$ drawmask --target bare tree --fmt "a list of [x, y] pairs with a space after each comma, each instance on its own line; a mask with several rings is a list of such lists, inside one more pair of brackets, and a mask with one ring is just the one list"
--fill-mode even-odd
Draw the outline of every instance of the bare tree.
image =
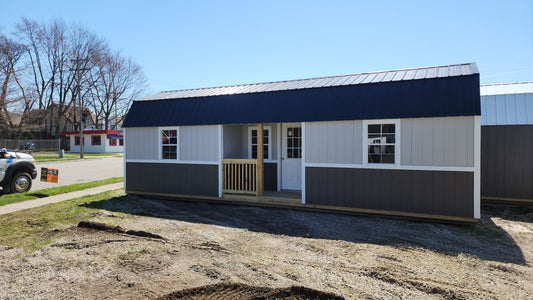
[[0, 92], [0, 126], [5, 129], [10, 128], [14, 126], [10, 111], [11, 111], [10, 107], [14, 106], [20, 99], [12, 87], [14, 80], [14, 73], [24, 53], [24, 48], [21, 44], [17, 43], [3, 35], [0, 35], [0, 85], [1, 83]]
[[[16, 131], [16, 134], [20, 136], [23, 130], [29, 122], [29, 115], [36, 101], [34, 86], [26, 80], [26, 76], [25, 75], [28, 68], [28, 65], [26, 61], [22, 59], [27, 52], [27, 48], [25, 46], [12, 41], [5, 40], [4, 47], [5, 66], [7, 71], [9, 73], [8, 77], [12, 78], [15, 88], [18, 91], [11, 94], [16, 96], [16, 101], [11, 101], [9, 107], [6, 107], [7, 100], [6, 102], [7, 94], [4, 98], [5, 115], [8, 116], [8, 122], [12, 129]], [[9, 111], [13, 112], [14, 111], [20, 113], [20, 121], [17, 125], [9, 119]]]
[[[71, 99], [77, 99], [78, 103], [82, 108], [89, 106], [86, 102], [87, 96], [93, 86], [94, 82], [89, 75], [91, 69], [95, 66], [95, 62], [109, 50], [108, 44], [102, 39], [91, 33], [81, 26], [75, 26], [72, 31], [71, 42], [70, 60], [72, 64], [70, 69], [73, 73], [74, 71], [73, 78], [77, 84], [70, 89], [71, 95]], [[76, 117], [83, 118], [83, 114]]]
[[71, 80], [68, 80], [69, 73], [65, 72], [68, 59], [68, 39], [66, 31], [66, 26], [61, 20], [54, 20], [51, 24], [45, 27], [42, 31], [42, 38], [43, 50], [46, 56], [46, 64], [49, 71], [50, 84], [48, 86], [48, 91], [45, 106], [47, 111], [45, 121], [47, 125], [47, 133], [51, 135], [60, 131], [61, 124], [65, 123], [65, 115], [68, 105], [65, 104], [66, 100], [66, 94], [70, 87]]
[[113, 53], [106, 53], [97, 60], [95, 70], [92, 74], [93, 86], [91, 94], [92, 98], [91, 104], [97, 117], [103, 121], [104, 125], [104, 129], [110, 129], [110, 124], [116, 125], [121, 122], [133, 99], [137, 98], [146, 87], [146, 80], [142, 71], [141, 67], [130, 58], [126, 59], [117, 52]]
[[77, 94], [86, 93], [90, 87], [85, 77], [85, 73], [91, 66], [93, 59], [108, 48], [107, 43], [80, 25], [66, 26], [61, 20], [55, 20], [48, 25], [42, 24], [23, 18], [21, 23], [17, 25], [17, 35], [26, 47], [30, 73], [26, 77], [32, 80], [31, 85], [34, 89], [39, 110], [43, 111], [49, 134], [56, 134], [66, 126], [66, 116], [68, 112], [75, 122], [80, 119], [72, 108], [75, 100], [80, 101], [84, 98]]
[[44, 32], [43, 27], [33, 21], [23, 18], [21, 23], [17, 24], [17, 35], [25, 45], [25, 49], [29, 60], [29, 65], [31, 70], [31, 74], [33, 89], [37, 96], [36, 102], [38, 103], [38, 108], [43, 110], [44, 106], [43, 100], [45, 95], [45, 93], [53, 75], [53, 70], [51, 70], [52, 74], [48, 75], [41, 61], [41, 56], [43, 54], [43, 40], [46, 38]]
[[[105, 40], [78, 24], [67, 26], [62, 20], [54, 20], [48, 23], [38, 23], [32, 20], [24, 18], [16, 26], [16, 43], [4, 35], [0, 35], [0, 127], [5, 128], [10, 124], [14, 125], [10, 117], [14, 111], [21, 114], [22, 121], [18, 125], [18, 129], [27, 129], [29, 125], [38, 123], [39, 128], [46, 128], [47, 135], [56, 135], [65, 130], [68, 123], [79, 121], [88, 115], [89, 106], [108, 129], [110, 123], [121, 121], [114, 119], [123, 117], [133, 98], [137, 97], [146, 85], [140, 66], [131, 59], [126, 59], [117, 53], [113, 53]], [[75, 105], [81, 106], [81, 113], [74, 109]]]

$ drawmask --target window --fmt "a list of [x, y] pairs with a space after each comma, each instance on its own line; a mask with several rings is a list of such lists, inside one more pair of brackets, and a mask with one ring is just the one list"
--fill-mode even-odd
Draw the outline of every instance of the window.
[[[270, 128], [264, 128], [263, 131], [263, 158], [265, 159], [269, 159], [270, 157], [270, 152], [269, 154], [270, 146]], [[250, 127], [250, 136], [251, 140], [250, 145], [251, 145], [250, 152], [250, 156], [253, 160], [257, 158], [257, 129], [255, 128]]]
[[117, 146], [117, 140], [115, 139], [109, 139], [109, 146]]
[[99, 135], [92, 135], [91, 138], [91, 145], [101, 145], [101, 136]]
[[162, 149], [161, 147], [162, 153], [162, 159], [177, 159], [177, 132], [176, 128], [171, 130], [161, 130], [161, 141]]
[[396, 135], [397, 123], [377, 123], [367, 124], [367, 145], [368, 155], [367, 162], [371, 164], [395, 164], [396, 160]]
[[[79, 136], [75, 136], [74, 146], [75, 144], [75, 146], [79, 146], [80, 144], [80, 138]], [[85, 136], [83, 139], [84, 142], [85, 138]]]
[[120, 139], [119, 142], [119, 146], [123, 146], [124, 144], [124, 143], [123, 139]]
[[301, 147], [302, 143], [301, 134], [301, 128], [299, 127], [288, 127], [287, 130], [287, 158], [301, 158]]

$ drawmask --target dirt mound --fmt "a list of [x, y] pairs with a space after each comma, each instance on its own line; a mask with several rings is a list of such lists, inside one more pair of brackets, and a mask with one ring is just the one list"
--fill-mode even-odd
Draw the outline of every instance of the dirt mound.
[[121, 233], [129, 235], [159, 239], [164, 239], [162, 236], [148, 232], [144, 231], [130, 230], [125, 230], [119, 226], [112, 226], [107, 224], [88, 221], [81, 221], [78, 225], [79, 228], [85, 228], [97, 230], [110, 232], [117, 233]]
[[211, 285], [179, 291], [157, 298], [161, 300], [184, 299], [229, 299], [252, 300], [287, 299], [296, 300], [313, 299], [317, 300], [322, 299], [345, 299], [337, 295], [299, 286], [294, 286], [286, 288], [255, 287], [243, 284], [233, 284], [221, 283], [219, 284]]

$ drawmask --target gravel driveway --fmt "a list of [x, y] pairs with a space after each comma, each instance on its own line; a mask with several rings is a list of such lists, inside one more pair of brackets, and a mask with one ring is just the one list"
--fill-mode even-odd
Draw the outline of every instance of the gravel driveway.
[[145, 231], [164, 237], [157, 239], [76, 227], [47, 229], [63, 232], [64, 236], [34, 253], [26, 254], [20, 249], [0, 245], [0, 298], [150, 299], [185, 289], [220, 283], [276, 288], [300, 286], [343, 296], [347, 299], [533, 299], [533, 209], [525, 207], [482, 206], [482, 220], [476, 225], [462, 226], [368, 217], [360, 217], [253, 207], [159, 200], [132, 196], [122, 196], [87, 205], [104, 209], [94, 213], [92, 221], [120, 225], [124, 230]]

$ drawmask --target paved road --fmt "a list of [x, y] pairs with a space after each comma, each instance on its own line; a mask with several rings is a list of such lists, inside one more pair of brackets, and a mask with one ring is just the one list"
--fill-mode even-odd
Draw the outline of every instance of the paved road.
[[[38, 177], [33, 181], [33, 185], [31, 191], [34, 191], [46, 188], [68, 185], [76, 183], [82, 183], [109, 178], [114, 177], [120, 177], [124, 176], [123, 169], [123, 157], [108, 157], [104, 158], [90, 159], [71, 161], [50, 162], [36, 163]], [[41, 182], [39, 178], [41, 167], [55, 168], [59, 170], [59, 180], [57, 184], [53, 183]]]

